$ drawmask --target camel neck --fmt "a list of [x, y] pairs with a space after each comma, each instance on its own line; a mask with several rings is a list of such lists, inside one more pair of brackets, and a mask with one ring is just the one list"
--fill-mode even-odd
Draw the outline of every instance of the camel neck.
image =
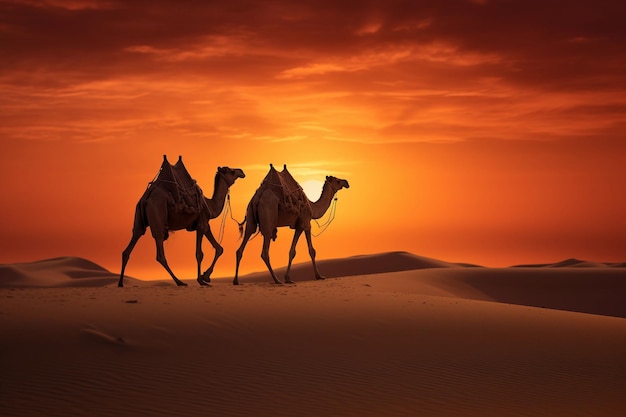
[[228, 192], [229, 187], [224, 179], [218, 172], [216, 175], [215, 184], [214, 188], [213, 195], [210, 199], [205, 197], [206, 202], [209, 208], [210, 214], [210, 218], [216, 218], [222, 211], [224, 207], [226, 196]]
[[311, 207], [312, 211], [312, 219], [318, 219], [322, 217], [328, 209], [330, 205], [335, 194], [335, 192], [330, 186], [328, 182], [325, 182], [322, 191], [321, 195], [318, 200], [314, 202], [310, 202]]

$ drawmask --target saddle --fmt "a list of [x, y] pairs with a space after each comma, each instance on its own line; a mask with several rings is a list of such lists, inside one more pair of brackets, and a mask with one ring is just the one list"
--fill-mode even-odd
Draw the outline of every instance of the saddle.
[[170, 195], [168, 205], [174, 208], [175, 212], [191, 214], [200, 213], [204, 205], [203, 193], [201, 189], [190, 175], [187, 170], [182, 161], [182, 156], [180, 156], [176, 164], [172, 165], [168, 162], [166, 154], [164, 158], [160, 169], [154, 181], [149, 184], [149, 188], [156, 186], [160, 187], [168, 191]]
[[310, 208], [308, 199], [302, 188], [289, 172], [285, 164], [283, 171], [277, 171], [270, 163], [270, 169], [254, 196], [260, 197], [263, 191], [269, 189], [279, 198], [279, 206], [283, 209], [290, 212], [299, 213]]

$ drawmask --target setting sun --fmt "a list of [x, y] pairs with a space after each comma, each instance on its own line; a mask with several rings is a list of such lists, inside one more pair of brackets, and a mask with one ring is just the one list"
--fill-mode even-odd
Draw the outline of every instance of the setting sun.
[[300, 184], [308, 198], [312, 201], [316, 201], [320, 196], [324, 182], [317, 180], [308, 180], [300, 183]]

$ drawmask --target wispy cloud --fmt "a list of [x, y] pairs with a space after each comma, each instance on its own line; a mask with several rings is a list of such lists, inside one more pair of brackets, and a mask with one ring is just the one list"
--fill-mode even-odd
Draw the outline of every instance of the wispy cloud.
[[278, 75], [278, 79], [296, 79], [338, 72], [350, 72], [363, 71], [378, 67], [386, 67], [405, 62], [417, 63], [422, 61], [447, 64], [453, 66], [473, 66], [489, 64], [497, 64], [503, 61], [502, 57], [492, 54], [464, 51], [450, 44], [439, 42], [432, 42], [424, 45], [414, 45], [408, 44], [388, 47], [381, 50], [375, 50], [351, 56], [338, 58], [334, 61], [318, 62], [285, 70]]
[[288, 79], [301, 78], [312, 75], [321, 75], [334, 72], [356, 71], [361, 68], [357, 66], [344, 66], [336, 64], [324, 63], [317, 64], [310, 64], [306, 66], [293, 68], [284, 71], [278, 75], [278, 78]]
[[126, 47], [124, 51], [152, 56], [157, 60], [175, 62], [204, 60], [216, 57], [233, 56], [239, 56], [251, 53], [250, 41], [234, 36], [215, 35], [200, 38], [194, 41], [196, 45], [181, 45], [175, 48], [162, 48], [149, 45], [138, 45]]

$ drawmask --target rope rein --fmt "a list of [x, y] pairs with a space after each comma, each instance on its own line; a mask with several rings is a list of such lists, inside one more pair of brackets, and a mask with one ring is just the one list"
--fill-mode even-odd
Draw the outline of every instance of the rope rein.
[[[227, 205], [223, 211], [221, 220], [220, 221], [220, 226], [217, 239], [218, 243], [221, 244], [224, 236], [225, 228], [226, 215], [230, 208], [230, 205]], [[229, 201], [229, 194], [227, 194], [227, 201]]]
[[229, 213], [232, 220], [239, 225], [240, 223], [234, 218], [230, 200], [230, 192], [229, 190], [226, 196], [226, 200], [225, 207], [222, 213], [222, 217], [220, 223], [220, 229], [218, 235], [218, 243], [222, 244], [221, 243], [223, 239], [225, 231], [226, 216]]
[[338, 199], [339, 198], [335, 197], [332, 202], [330, 210], [329, 217], [323, 224], [321, 224], [316, 220], [318, 219], [313, 219], [317, 225], [317, 226], [321, 228], [322, 230], [317, 233], [318, 234], [312, 233], [311, 233], [313, 237], [317, 237], [319, 236], [326, 231], [332, 222], [335, 218]]
[[233, 218], [232, 212], [232, 208], [230, 202], [230, 191], [228, 191], [226, 197], [226, 202], [223, 212], [222, 210], [222, 214], [220, 222], [220, 229], [219, 229], [217, 241], [221, 244], [222, 241], [224, 236], [225, 230], [226, 216], [230, 211], [230, 216], [233, 220], [237, 221]]

